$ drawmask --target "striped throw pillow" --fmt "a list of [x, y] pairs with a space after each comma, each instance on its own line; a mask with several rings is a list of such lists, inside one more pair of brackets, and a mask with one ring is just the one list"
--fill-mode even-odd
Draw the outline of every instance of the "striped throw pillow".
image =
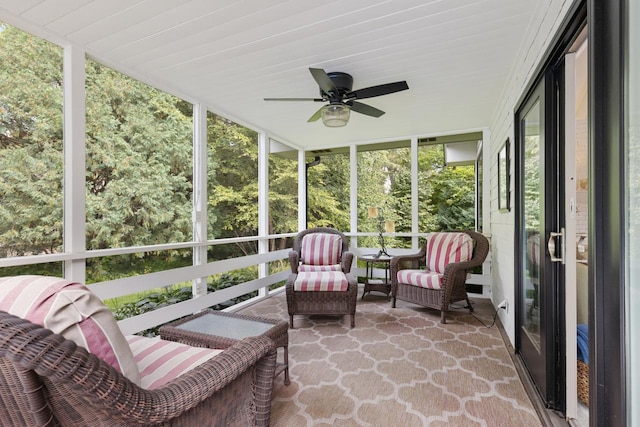
[[176, 378], [221, 353], [223, 350], [194, 347], [185, 344], [153, 338], [132, 335], [126, 337], [141, 375], [141, 387], [147, 389], [153, 389], [161, 387]]
[[301, 247], [301, 258], [302, 264], [315, 265], [331, 265], [340, 263], [342, 244], [342, 237], [338, 235], [327, 233], [311, 233], [303, 236]]
[[132, 353], [127, 342], [110, 310], [105, 306], [99, 298], [84, 285], [59, 278], [42, 276], [26, 276], [19, 276], [0, 278], [0, 309], [40, 325], [71, 340], [111, 365], [133, 382], [140, 385], [140, 375]]
[[426, 261], [427, 268], [432, 271], [443, 274], [447, 265], [451, 263], [468, 261], [471, 259], [473, 251], [473, 239], [466, 233], [449, 232], [433, 233], [427, 240]]
[[348, 281], [345, 274], [340, 271], [328, 271], [324, 272], [301, 272], [298, 274], [294, 283], [294, 291], [346, 291], [348, 288]]

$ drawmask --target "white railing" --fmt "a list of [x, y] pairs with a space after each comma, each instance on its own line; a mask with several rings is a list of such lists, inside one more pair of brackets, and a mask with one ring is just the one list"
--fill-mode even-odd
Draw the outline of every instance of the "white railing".
[[[289, 249], [211, 262], [204, 264], [171, 269], [96, 283], [89, 285], [92, 291], [103, 300], [127, 296], [194, 280], [245, 268], [257, 266], [280, 261], [287, 262]], [[284, 287], [269, 291], [271, 285], [285, 281], [289, 274], [288, 269], [188, 300], [119, 321], [119, 325], [125, 334], [131, 334], [143, 331], [255, 291], [259, 291], [259, 295], [230, 307], [227, 311], [235, 311], [243, 307], [283, 291]], [[289, 234], [260, 237], [249, 237], [215, 240], [204, 243], [196, 243], [192, 242], [88, 251], [83, 253], [71, 253], [18, 257], [0, 259], [0, 267], [24, 265], [49, 262], [58, 262], [148, 252], [185, 249], [190, 249], [243, 242], [263, 241], [295, 236], [295, 232]], [[357, 237], [370, 236], [377, 236], [377, 233], [345, 233], [351, 240], [351, 250], [356, 257], [366, 254], [377, 253], [378, 248], [357, 248]], [[414, 249], [389, 249], [392, 256], [416, 252], [418, 238], [424, 237], [429, 233], [390, 233], [390, 237], [412, 237]], [[490, 294], [490, 274], [487, 266], [482, 274], [473, 274], [467, 283], [483, 285], [483, 295]], [[359, 276], [365, 276], [365, 268], [353, 263], [352, 272]], [[375, 277], [385, 277], [384, 269], [376, 268], [373, 273]]]

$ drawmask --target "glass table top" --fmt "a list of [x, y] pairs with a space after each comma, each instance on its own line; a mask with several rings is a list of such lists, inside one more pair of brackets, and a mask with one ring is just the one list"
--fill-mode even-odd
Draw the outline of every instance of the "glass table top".
[[247, 337], [261, 335], [276, 325], [272, 323], [267, 323], [249, 319], [213, 314], [209, 313], [196, 318], [177, 326], [178, 329], [186, 330], [192, 332], [203, 333], [207, 333], [221, 337], [235, 339], [242, 339]]
[[392, 258], [391, 256], [372, 254], [366, 254], [364, 255], [360, 255], [358, 258], [361, 260], [369, 262], [373, 261], [378, 262], [389, 262]]

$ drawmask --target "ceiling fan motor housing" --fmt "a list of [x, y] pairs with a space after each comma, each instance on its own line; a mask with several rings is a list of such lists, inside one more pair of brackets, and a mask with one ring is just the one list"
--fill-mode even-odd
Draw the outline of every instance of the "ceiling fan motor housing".
[[[340, 96], [348, 92], [352, 92], [353, 80], [352, 75], [342, 72], [328, 72], [327, 75], [331, 80], [334, 84], [338, 90]], [[320, 88], [320, 95], [323, 96], [324, 92]]]

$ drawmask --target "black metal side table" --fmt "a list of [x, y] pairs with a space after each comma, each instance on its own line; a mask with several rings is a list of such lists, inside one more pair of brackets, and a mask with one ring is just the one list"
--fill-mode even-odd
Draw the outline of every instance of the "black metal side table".
[[[385, 255], [370, 254], [357, 257], [366, 263], [366, 271], [364, 285], [364, 290], [362, 296], [362, 300], [368, 292], [374, 291], [381, 292], [387, 295], [388, 299], [391, 292], [391, 284], [389, 274], [391, 257]], [[376, 267], [383, 268], [385, 273], [384, 279], [373, 278], [373, 272]]]

